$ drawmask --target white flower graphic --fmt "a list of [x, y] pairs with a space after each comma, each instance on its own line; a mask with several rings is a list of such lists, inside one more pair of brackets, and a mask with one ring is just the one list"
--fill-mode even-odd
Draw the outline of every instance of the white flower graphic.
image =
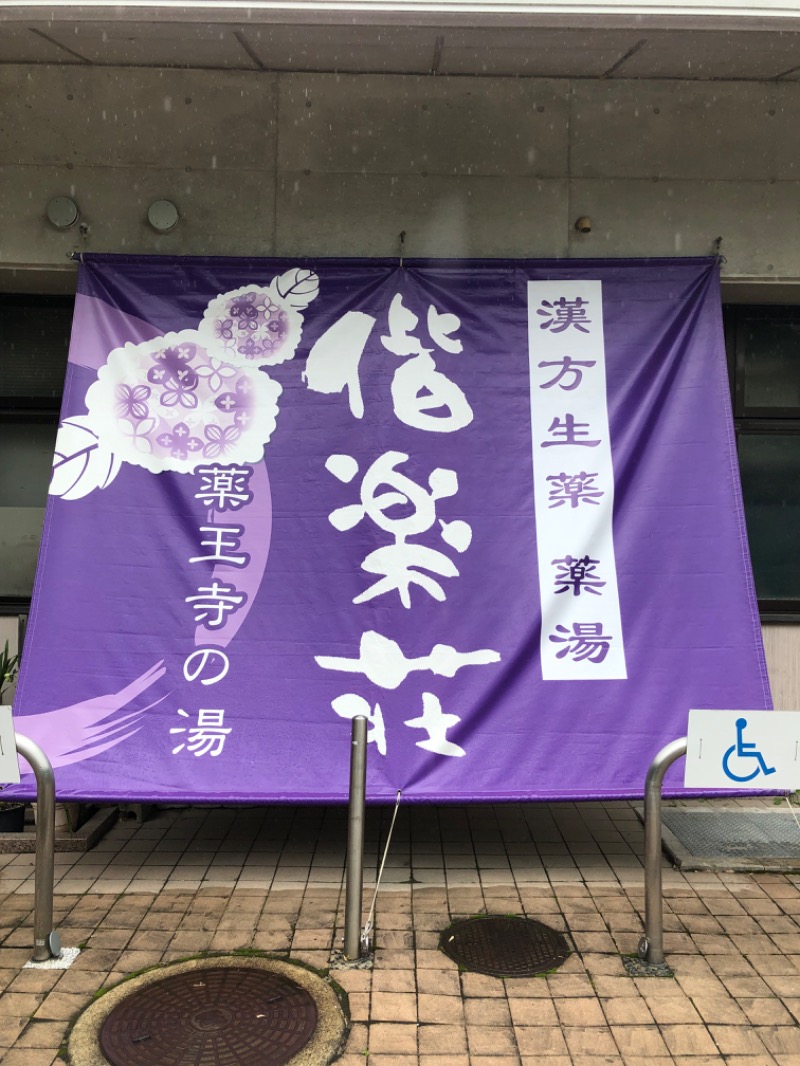
[[276, 424], [281, 386], [257, 368], [224, 364], [209, 354], [196, 331], [186, 329], [139, 344], [128, 344], [112, 351], [86, 395], [89, 424], [107, 449], [120, 459], [156, 473], [167, 470], [188, 474], [209, 458], [224, 456], [231, 462], [250, 463], [259, 461]]

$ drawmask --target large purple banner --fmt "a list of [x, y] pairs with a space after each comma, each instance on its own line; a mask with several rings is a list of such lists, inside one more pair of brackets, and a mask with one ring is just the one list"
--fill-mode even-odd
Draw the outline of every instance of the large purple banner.
[[770, 700], [744, 528], [729, 406], [716, 262], [709, 260], [583, 261], [439, 261], [187, 259], [96, 255], [82, 264], [62, 417], [15, 717], [17, 730], [40, 742], [54, 762], [59, 797], [143, 801], [326, 802], [346, 799], [351, 717], [369, 718], [368, 798], [445, 801], [638, 796], [657, 749], [685, 731], [689, 708], [767, 708]]

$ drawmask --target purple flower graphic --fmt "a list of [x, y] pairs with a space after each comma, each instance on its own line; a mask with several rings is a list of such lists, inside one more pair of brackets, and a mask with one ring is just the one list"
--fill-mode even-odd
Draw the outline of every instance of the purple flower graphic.
[[220, 410], [226, 413], [229, 413], [236, 410], [239, 406], [237, 396], [232, 393], [226, 393], [215, 400], [215, 406]]
[[219, 320], [214, 324], [214, 332], [217, 339], [224, 340], [231, 340], [233, 336], [232, 328], [233, 324], [232, 318], [231, 319]]
[[173, 457], [184, 460], [188, 458], [189, 453], [195, 453], [201, 450], [203, 446], [201, 440], [192, 436], [189, 428], [184, 422], [178, 422], [171, 433], [162, 433], [156, 439], [158, 444], [169, 450]]
[[178, 385], [183, 389], [194, 389], [197, 384], [197, 374], [190, 364], [197, 351], [196, 346], [187, 344], [161, 349], [152, 355], [152, 359], [157, 365], [148, 372], [147, 379], [153, 384], [160, 384], [168, 382]]
[[124, 418], [132, 418], [138, 421], [145, 419], [149, 412], [145, 401], [151, 396], [151, 390], [148, 386], [140, 385], [132, 387], [126, 384], [119, 384], [115, 390], [116, 402], [115, 409], [118, 415]]
[[240, 354], [245, 355], [248, 359], [252, 359], [262, 354], [262, 347], [256, 343], [252, 336], [250, 336], [237, 346], [237, 350]]
[[186, 409], [195, 409], [198, 405], [198, 400], [195, 392], [199, 379], [194, 375], [193, 379], [186, 382], [178, 380], [164, 387], [160, 402], [162, 406], [171, 407], [179, 405]]
[[278, 308], [273, 308], [265, 327], [261, 332], [260, 337], [263, 353], [272, 353], [278, 351], [283, 345], [286, 340], [289, 330], [289, 326], [286, 314]]
[[203, 456], [208, 459], [213, 459], [227, 454], [234, 449], [236, 442], [240, 436], [240, 429], [232, 425], [225, 428], [212, 424], [205, 427], [205, 435], [209, 443], [203, 447]]
[[215, 400], [215, 406], [224, 413], [232, 416], [235, 423], [240, 429], [245, 429], [253, 419], [253, 386], [248, 377], [243, 376], [237, 381], [234, 392], [224, 393]]
[[258, 309], [254, 304], [255, 298], [255, 294], [249, 294], [236, 300], [230, 307], [230, 313], [232, 317], [238, 319], [238, 329], [249, 329], [253, 330], [257, 328], [257, 322], [259, 315]]

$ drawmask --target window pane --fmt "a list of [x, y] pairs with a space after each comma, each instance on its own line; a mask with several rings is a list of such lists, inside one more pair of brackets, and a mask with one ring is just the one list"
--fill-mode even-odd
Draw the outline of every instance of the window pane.
[[0, 422], [0, 562], [0, 596], [29, 596], [33, 585], [57, 428], [55, 420], [51, 423]]
[[800, 465], [800, 435], [760, 434], [741, 433], [739, 437], [739, 456], [748, 532], [758, 598], [768, 600], [795, 600], [800, 605]]
[[44, 507], [51, 473], [57, 428], [55, 417], [50, 423], [3, 422], [0, 426], [0, 507]]
[[72, 298], [22, 296], [6, 294], [0, 296], [0, 404], [5, 399], [57, 399], [62, 393], [66, 369], [73, 305]]
[[800, 408], [800, 313], [795, 317], [753, 317], [744, 319], [742, 337], [744, 348], [744, 408]]

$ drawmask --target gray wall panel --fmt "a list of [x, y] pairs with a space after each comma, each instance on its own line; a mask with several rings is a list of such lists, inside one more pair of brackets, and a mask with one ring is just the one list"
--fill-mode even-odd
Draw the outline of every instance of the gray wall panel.
[[568, 138], [568, 83], [549, 80], [374, 76], [289, 75], [281, 78], [279, 166], [282, 170], [345, 173], [535, 176], [564, 176], [567, 172]]
[[278, 192], [276, 248], [280, 255], [395, 256], [399, 252], [399, 232], [406, 231], [405, 255], [427, 257], [484, 257], [562, 255], [566, 253], [565, 222], [567, 211], [566, 187], [564, 182], [521, 179], [355, 175], [309, 175], [283, 175]]
[[800, 153], [800, 96], [788, 87], [765, 83], [723, 82], [719, 83], [609, 81], [575, 83], [571, 138], [573, 175], [577, 177], [652, 177], [709, 180], [758, 180], [796, 177]]
[[776, 276], [800, 275], [800, 213], [797, 209], [800, 187], [798, 182], [767, 183], [761, 182], [590, 180], [572, 182], [572, 202], [578, 213], [591, 216], [594, 226], [589, 240], [574, 236], [571, 254], [578, 256], [692, 256], [712, 254], [714, 238], [723, 237], [721, 250], [727, 261], [724, 268], [728, 274]]
[[0, 65], [0, 162], [10, 164], [158, 168], [270, 169], [274, 164], [276, 77], [261, 73], [163, 69]]

